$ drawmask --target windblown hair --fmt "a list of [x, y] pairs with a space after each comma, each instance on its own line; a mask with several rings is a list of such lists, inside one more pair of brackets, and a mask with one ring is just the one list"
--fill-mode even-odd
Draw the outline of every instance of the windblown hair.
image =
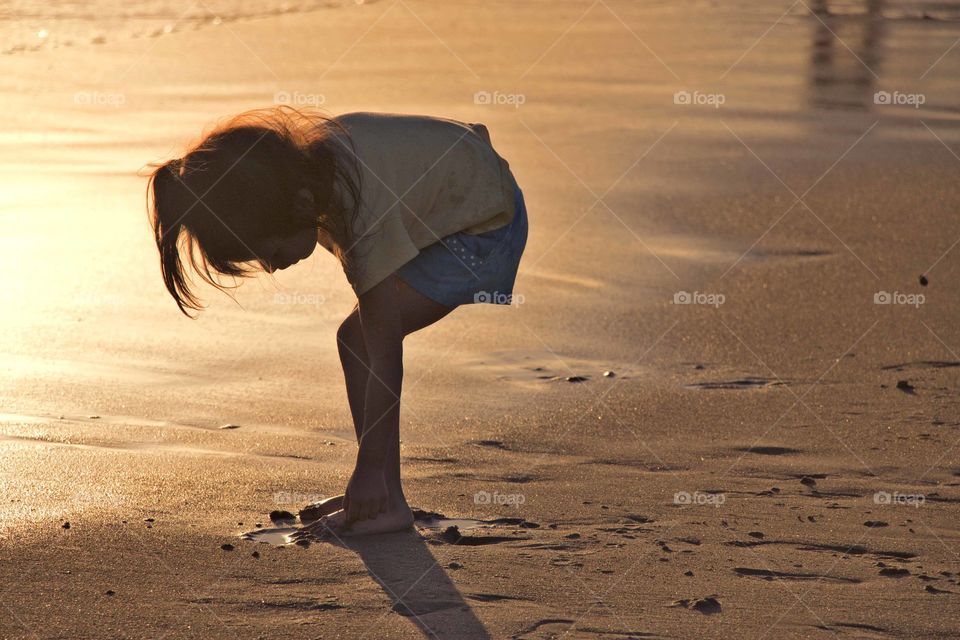
[[185, 316], [202, 308], [201, 302], [192, 290], [188, 267], [204, 281], [221, 290], [232, 289], [221, 282], [219, 276], [247, 278], [259, 271], [260, 256], [254, 256], [248, 246], [253, 239], [290, 234], [303, 229], [304, 221], [295, 219], [295, 193], [304, 186], [313, 193], [316, 213], [315, 226], [333, 240], [335, 254], [346, 267], [345, 249], [350, 247], [353, 220], [359, 203], [360, 175], [347, 133], [338, 123], [314, 111], [282, 106], [248, 111], [235, 116], [203, 136], [183, 156], [155, 166], [147, 185], [147, 207], [160, 257], [160, 265], [165, 286]]

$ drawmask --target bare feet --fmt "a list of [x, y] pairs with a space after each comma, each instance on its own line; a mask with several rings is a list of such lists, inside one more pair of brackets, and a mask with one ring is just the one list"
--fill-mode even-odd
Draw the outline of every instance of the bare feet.
[[370, 535], [407, 530], [413, 525], [414, 519], [413, 515], [407, 504], [403, 503], [389, 507], [387, 511], [378, 514], [377, 518], [357, 521], [348, 526], [346, 522], [346, 514], [343, 510], [339, 510], [305, 526], [290, 536], [295, 539], [314, 537], [327, 538]]
[[342, 494], [327, 498], [319, 502], [311, 504], [300, 510], [299, 515], [301, 522], [306, 523], [310, 523], [318, 520], [323, 517], [334, 513], [341, 510], [344, 496]]

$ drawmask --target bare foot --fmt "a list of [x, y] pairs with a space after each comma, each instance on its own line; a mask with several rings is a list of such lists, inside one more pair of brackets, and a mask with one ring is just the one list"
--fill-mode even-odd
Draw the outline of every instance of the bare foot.
[[343, 495], [333, 496], [307, 506], [300, 510], [299, 515], [301, 522], [306, 523], [310, 523], [318, 520], [323, 517], [334, 513], [342, 509]]
[[346, 522], [346, 513], [342, 510], [337, 511], [303, 527], [300, 531], [295, 532], [291, 537], [296, 539], [310, 537], [327, 538], [336, 537], [359, 536], [401, 531], [408, 529], [413, 525], [414, 517], [408, 506], [403, 503], [378, 514], [376, 518], [356, 521], [348, 526]]

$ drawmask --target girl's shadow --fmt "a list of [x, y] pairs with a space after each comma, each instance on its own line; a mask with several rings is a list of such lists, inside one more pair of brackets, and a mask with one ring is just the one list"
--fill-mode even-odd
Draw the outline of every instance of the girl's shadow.
[[[441, 640], [449, 638], [489, 640], [490, 635], [430, 551], [426, 542], [416, 530], [405, 532], [350, 538], [332, 539], [330, 543], [355, 551], [364, 563], [371, 577], [378, 582], [392, 603], [391, 611], [407, 617], [420, 628], [424, 636]], [[442, 611], [444, 615], [431, 615]]]

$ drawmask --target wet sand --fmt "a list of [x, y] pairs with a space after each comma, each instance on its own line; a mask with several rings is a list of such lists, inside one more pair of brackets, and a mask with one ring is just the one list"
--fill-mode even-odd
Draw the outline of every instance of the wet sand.
[[[0, 638], [312, 637], [321, 638], [956, 637], [960, 602], [960, 449], [957, 216], [959, 23], [949, 9], [890, 6], [870, 15], [857, 3], [493, 3], [403, 0], [232, 21], [162, 35], [3, 55], [5, 120], [0, 138], [0, 224], [4, 311], [0, 325]], [[216, 118], [272, 103], [278, 93], [339, 113], [359, 109], [436, 114], [486, 124], [525, 192], [532, 227], [513, 308], [469, 307], [408, 340], [402, 423], [403, 476], [410, 504], [458, 524], [342, 542], [279, 546], [242, 537], [275, 526], [269, 515], [342, 491], [356, 455], [333, 333], [354, 302], [338, 266], [322, 252], [284, 273], [243, 284], [234, 301], [209, 291], [210, 308], [195, 322], [181, 317], [163, 289], [144, 210], [144, 163], [167, 158]]]

